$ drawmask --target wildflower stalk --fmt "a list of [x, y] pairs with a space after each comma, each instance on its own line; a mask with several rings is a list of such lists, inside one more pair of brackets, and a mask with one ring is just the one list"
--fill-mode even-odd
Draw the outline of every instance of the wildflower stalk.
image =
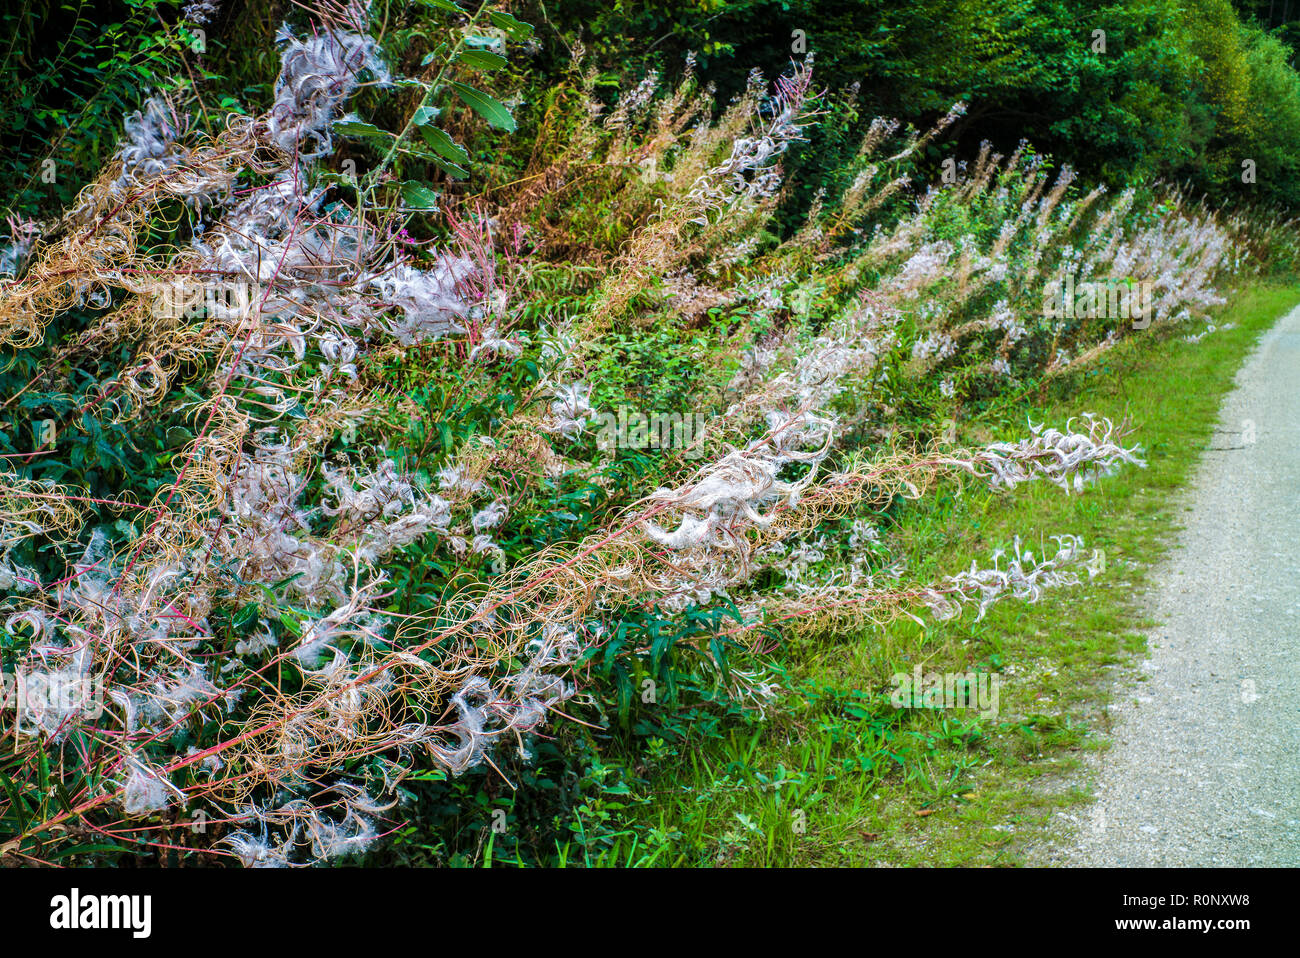
[[468, 35], [491, 4], [491, 0], [484, 0], [473, 14], [464, 29], [459, 31], [456, 40], [433, 80], [428, 84], [418, 106], [408, 119], [402, 130], [397, 134], [377, 165], [366, 174], [363, 183], [363, 195], [362, 208], [369, 206], [374, 188], [399, 152], [403, 144], [418, 124], [417, 119], [421, 117], [442, 88], [442, 80], [452, 66], [465, 43]]

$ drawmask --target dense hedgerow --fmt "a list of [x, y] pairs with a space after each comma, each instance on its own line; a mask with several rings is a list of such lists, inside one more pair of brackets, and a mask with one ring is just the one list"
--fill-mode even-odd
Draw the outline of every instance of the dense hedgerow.
[[[26, 450], [12, 442], [1, 487], [5, 671], [77, 691], [67, 698], [28, 696], [8, 729], [2, 850], [25, 861], [106, 855], [123, 844], [261, 865], [298, 865], [384, 852], [384, 838], [412, 817], [455, 839], [481, 811], [466, 780], [565, 794], [539, 803], [533, 826], [557, 830], [600, 764], [598, 731], [628, 720], [647, 680], [677, 704], [679, 724], [758, 721], [786, 695], [770, 638], [924, 615], [945, 619], [1096, 575], [1083, 541], [1062, 529], [1046, 553], [1021, 547], [925, 582], [891, 546], [885, 515], [942, 483], [979, 482], [997, 490], [1045, 479], [1071, 495], [1142, 456], [1121, 425], [1091, 417], [1026, 427], [1019, 439], [963, 448], [942, 433], [983, 405], [1089, 368], [1124, 340], [1207, 333], [1202, 321], [1231, 282], [1294, 260], [1292, 227], [1217, 213], [1177, 192], [1084, 190], [1026, 143], [1007, 157], [987, 146], [944, 181], [913, 183], [908, 164], [964, 114], [961, 103], [925, 134], [882, 119], [869, 126], [837, 195], [824, 194], [788, 238], [772, 227], [788, 186], [783, 167], [825, 112], [812, 56], [770, 83], [759, 75], [722, 110], [693, 72], [667, 90], [650, 74], [603, 110], [582, 59], [540, 112], [520, 175], [456, 199], [392, 174], [423, 162], [467, 178], [468, 148], [516, 125], [505, 105], [469, 84], [529, 37], [526, 25], [494, 8], [449, 17], [422, 73], [403, 77], [375, 35], [369, 9], [329, 4], [278, 35], [281, 68], [271, 101], [203, 132], [193, 100], [157, 95], [127, 117], [119, 153], [54, 222], [15, 221], [0, 261], [12, 276], [0, 291], [0, 336], [31, 381], [4, 398], [41, 423]], [[1093, 305], [1044, 316], [1052, 284], [1067, 275], [1085, 283], [1118, 278], [1153, 291], [1141, 322]], [[359, 111], [407, 93], [419, 98], [393, 133]], [[687, 414], [700, 428], [647, 434], [646, 413]], [[335, 161], [345, 142], [368, 160], [351, 172]]]

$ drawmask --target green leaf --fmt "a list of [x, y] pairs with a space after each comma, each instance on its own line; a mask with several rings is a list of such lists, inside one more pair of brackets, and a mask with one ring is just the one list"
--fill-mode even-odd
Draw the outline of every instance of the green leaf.
[[515, 132], [516, 123], [507, 108], [494, 98], [463, 83], [452, 81], [450, 85], [465, 103], [482, 116], [491, 126], [509, 132]]
[[392, 138], [393, 134], [365, 121], [357, 119], [345, 119], [334, 122], [334, 129], [341, 134], [355, 136], [382, 138]]
[[508, 13], [500, 11], [489, 11], [489, 16], [494, 26], [506, 32], [513, 40], [520, 41], [527, 39], [532, 35], [533, 31], [532, 25], [518, 20]]
[[128, 850], [120, 846], [104, 843], [69, 846], [50, 853], [49, 857], [56, 860], [75, 855], [84, 855], [100, 853], [112, 853], [121, 854]]
[[491, 71], [500, 69], [508, 65], [508, 60], [504, 57], [486, 50], [476, 49], [462, 49], [457, 56], [456, 60], [476, 69]]
[[434, 127], [420, 127], [421, 133], [428, 144], [438, 152], [407, 150], [406, 152], [416, 155], [433, 163], [453, 177], [459, 179], [466, 178], [471, 174], [456, 161], [459, 160], [468, 161], [468, 154], [446, 134]]
[[470, 159], [468, 152], [448, 134], [439, 128], [431, 126], [423, 126], [420, 132], [429, 146], [448, 160], [459, 164], [468, 163]]
[[426, 125], [437, 118], [441, 111], [438, 108], [426, 105], [418, 108], [412, 116], [412, 123], [418, 126]]
[[73, 798], [61, 782], [54, 783], [54, 790], [57, 798], [63, 810], [71, 814], [74, 810]]
[[10, 807], [18, 822], [17, 832], [27, 832], [27, 809], [12, 781], [6, 774], [0, 772], [0, 785], [4, 788], [10, 799]]
[[402, 184], [401, 191], [402, 200], [409, 209], [416, 210], [432, 211], [437, 209], [438, 193], [425, 185], [414, 181], [407, 181]]
[[232, 622], [235, 627], [239, 629], [245, 629], [251, 625], [257, 620], [259, 612], [259, 606], [255, 603], [250, 603], [239, 610], [233, 618]]

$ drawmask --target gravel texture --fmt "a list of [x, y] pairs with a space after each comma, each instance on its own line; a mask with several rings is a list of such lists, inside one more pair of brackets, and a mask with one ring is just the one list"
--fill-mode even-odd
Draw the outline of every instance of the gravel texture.
[[1083, 813], [1075, 846], [1045, 853], [1050, 863], [1095, 866], [1300, 866], [1300, 311], [1297, 307], [1265, 335], [1238, 375], [1235, 389], [1224, 399], [1218, 428], [1189, 491], [1185, 526], [1175, 549], [1156, 572], [1149, 606], [1158, 625], [1151, 634], [1145, 680], [1116, 695], [1114, 746], [1099, 759], [1096, 805]]

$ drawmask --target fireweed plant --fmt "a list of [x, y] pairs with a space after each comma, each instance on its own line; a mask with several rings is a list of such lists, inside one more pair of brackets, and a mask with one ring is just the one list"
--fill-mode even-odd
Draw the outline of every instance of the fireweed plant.
[[[529, 36], [526, 25], [486, 5], [468, 13], [447, 2], [447, 37], [413, 78], [396, 74], [362, 5], [318, 4], [307, 26], [283, 28], [273, 102], [260, 115], [229, 114], [214, 134], [201, 133], [184, 98], [155, 96], [126, 120], [120, 152], [55, 223], [13, 222], [1, 253], [0, 338], [12, 351], [50, 350], [29, 388], [52, 410], [51, 438], [112, 426], [124, 440], [166, 423], [168, 478], [141, 492], [128, 478], [81, 488], [39, 473], [39, 452], [5, 458], [0, 563], [7, 701], [0, 852], [26, 862], [119, 848], [196, 851], [253, 866], [312, 865], [368, 851], [402, 823], [403, 783], [525, 762], [556, 725], [593, 712], [601, 682], [665, 651], [626, 642], [629, 626], [652, 614], [699, 624], [673, 653], [729, 703], [760, 714], [782, 699], [768, 644], [789, 632], [887, 626], [899, 616], [949, 618], [1095, 575], [1082, 540], [1063, 530], [1039, 556], [1021, 544], [933, 582], [908, 578], [908, 557], [890, 551], [882, 513], [943, 483], [975, 482], [1006, 491], [1042, 479], [1070, 494], [1142, 457], [1121, 426], [1089, 415], [973, 449], [907, 425], [921, 408], [931, 424], [1093, 364], [1124, 339], [1182, 329], [1223, 299], [1222, 284], [1294, 254], [1291, 226], [1221, 216], [1177, 193], [1082, 193], [1026, 144], [1005, 158], [986, 146], [954, 179], [921, 189], [905, 170], [963, 111], [960, 104], [927, 133], [876, 120], [859, 149], [847, 190], [817, 201], [802, 228], [785, 239], [767, 230], [784, 190], [782, 161], [826, 108], [810, 57], [770, 85], [761, 76], [721, 111], [692, 71], [665, 93], [653, 74], [603, 108], [578, 50], [571, 80], [537, 108], [536, 131], [516, 180], [455, 200], [393, 175], [411, 156], [473, 182], [471, 152], [433, 122], [446, 113], [463, 137], [515, 130], [510, 109], [468, 82]], [[1044, 285], [1065, 273], [1154, 284], [1149, 327], [1086, 309], [1066, 318], [1043, 317]], [[708, 413], [703, 430], [639, 453], [596, 441], [594, 423], [618, 404]], [[356, 97], [414, 91], [419, 101], [397, 134], [358, 116]], [[345, 140], [371, 148], [377, 161], [352, 177], [329, 165]], [[71, 369], [107, 367], [91, 389], [74, 390]], [[433, 224], [433, 242], [411, 237], [414, 222]]]

